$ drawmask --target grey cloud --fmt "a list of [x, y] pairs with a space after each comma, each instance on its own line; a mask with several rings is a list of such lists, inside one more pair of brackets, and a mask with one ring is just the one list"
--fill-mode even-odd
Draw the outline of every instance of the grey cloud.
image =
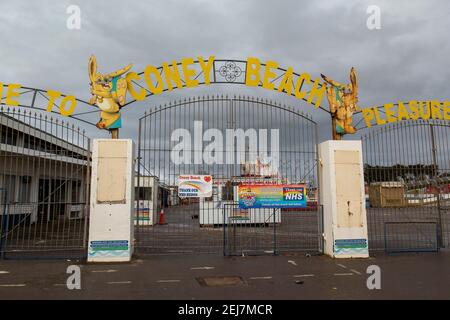
[[[32, 87], [56, 89], [85, 99], [89, 97], [87, 62], [92, 53], [97, 55], [99, 68], [106, 72], [133, 62], [135, 70], [140, 71], [148, 64], [159, 65], [163, 62], [189, 56], [214, 55], [218, 58], [244, 59], [249, 56], [276, 60], [283, 67], [292, 66], [298, 72], [308, 71], [314, 76], [324, 73], [339, 81], [347, 81], [351, 65], [357, 68], [360, 84], [360, 106], [367, 106], [417, 98], [448, 99], [448, 90], [450, 46], [447, 41], [450, 22], [446, 14], [450, 11], [450, 2], [444, 0], [426, 1], [323, 1], [163, 1], [45, 1], [5, 1], [0, 4], [0, 15], [2, 47], [0, 54], [0, 82], [16, 82]], [[241, 94], [264, 97], [304, 109], [319, 122], [322, 140], [329, 137], [329, 122], [328, 115], [298, 100], [274, 92], [237, 86], [216, 85], [167, 93], [130, 106], [123, 114], [125, 125], [122, 135], [136, 137], [136, 120], [149, 108], [181, 97], [218, 93]], [[382, 30], [370, 32], [366, 27], [366, 7], [373, 4], [380, 5], [382, 12]], [[66, 28], [66, 7], [74, 3], [81, 7], [82, 30], [72, 32]], [[93, 136], [104, 135], [95, 129], [90, 129]], [[93, 122], [99, 116], [93, 113]]]

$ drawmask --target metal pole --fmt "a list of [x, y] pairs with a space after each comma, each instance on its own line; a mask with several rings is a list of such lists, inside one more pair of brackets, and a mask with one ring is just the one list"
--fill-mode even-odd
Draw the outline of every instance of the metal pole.
[[226, 204], [224, 204], [223, 209], [223, 255], [226, 256], [227, 254], [226, 246], [227, 246], [226, 229]]
[[321, 172], [320, 170], [321, 162], [319, 154], [318, 137], [319, 133], [317, 124], [314, 124], [315, 128], [315, 137], [314, 141], [315, 151], [316, 161], [315, 159], [316, 171], [316, 195], [317, 199], [316, 200], [317, 204], [318, 224], [317, 228], [319, 233], [319, 244], [318, 242], [319, 249], [319, 253], [323, 254], [324, 253], [323, 220], [323, 210], [321, 202], [320, 192], [321, 192], [320, 188]]
[[[276, 229], [276, 208], [274, 208], [273, 211], [273, 217], [274, 233], [274, 248], [273, 255], [277, 255], [277, 246]], [[279, 209], [280, 211], [280, 216], [281, 214], [281, 209]]]
[[[84, 221], [83, 242], [83, 246], [84, 250], [88, 244], [88, 229], [89, 227], [88, 222], [90, 214], [90, 203], [91, 199], [90, 198], [91, 176], [91, 155], [92, 157], [91, 148], [91, 142], [92, 140], [88, 138], [87, 141], [86, 164], [86, 172], [84, 194], [85, 192], [84, 203]], [[83, 144], [86, 138], [83, 133]]]
[[[133, 202], [136, 198], [137, 199], [136, 204], [136, 214], [135, 212], [136, 218], [137, 228], [135, 226], [135, 232], [136, 230], [137, 229], [139, 231], [140, 219], [140, 182], [141, 148], [141, 130], [142, 132], [141, 122], [143, 119], [147, 120], [146, 116], [143, 118], [139, 119], [138, 134], [138, 155], [136, 160], [137, 166], [137, 196], [135, 193], [135, 199], [132, 199]], [[152, 194], [152, 207], [151, 209], [149, 205], [149, 219], [151, 219], [153, 225], [153, 215], [156, 214], [153, 209], [154, 208], [153, 203], [156, 199], [154, 199]], [[153, 193], [153, 188], [155, 187], [155, 183], [156, 177], [153, 177], [153, 181], [154, 181], [151, 192]], [[139, 233], [140, 232], [136, 232], [134, 237], [137, 241], [138, 239]], [[135, 184], [133, 180], [133, 182], [133, 187]], [[136, 247], [135, 245], [135, 249], [136, 251]]]
[[111, 138], [114, 139], [118, 139], [119, 137], [119, 129], [112, 129], [110, 130], [111, 134]]
[[332, 139], [335, 140], [342, 140], [342, 136], [336, 132], [336, 114], [331, 113], [332, 123]]
[[438, 193], [437, 195], [438, 223], [438, 233], [439, 247], [443, 248], [444, 246], [443, 237], [442, 230], [443, 232], [442, 223], [442, 216], [440, 198], [440, 189], [439, 185], [437, 181], [438, 169], [436, 151], [435, 135], [434, 128], [432, 123], [430, 123], [430, 130], [432, 146], [433, 164], [435, 172], [434, 183], [435, 186]]
[[[5, 254], [3, 249], [4, 241], [3, 242], [4, 236], [6, 241], [7, 231], [7, 226], [8, 220], [6, 215], [7, 213], [6, 206], [7, 194], [7, 190], [4, 188], [0, 188], [0, 191], [2, 191], [3, 196], [1, 200], [4, 206], [4, 209], [2, 213], [2, 219], [0, 227], [0, 260], [4, 260], [4, 254]], [[5, 233], [4, 234], [3, 230], [6, 229]]]

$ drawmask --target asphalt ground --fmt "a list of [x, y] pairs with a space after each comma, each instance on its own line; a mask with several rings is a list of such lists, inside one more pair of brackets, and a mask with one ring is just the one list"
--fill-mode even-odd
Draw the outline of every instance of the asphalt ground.
[[[271, 256], [224, 257], [216, 254], [154, 255], [138, 257], [129, 263], [99, 264], [87, 264], [81, 261], [54, 261], [0, 260], [0, 299], [184, 299], [190, 300], [201, 299], [219, 299], [234, 300], [249, 299], [266, 300], [291, 299], [450, 299], [450, 251], [442, 251], [438, 253], [431, 253], [372, 256], [368, 259], [332, 259], [326, 256], [307, 256], [303, 254]], [[81, 289], [68, 290], [66, 283], [69, 276], [66, 272], [69, 265], [79, 265], [81, 270]], [[381, 289], [369, 290], [366, 283], [369, 276], [366, 272], [369, 265], [378, 265], [381, 271]]]

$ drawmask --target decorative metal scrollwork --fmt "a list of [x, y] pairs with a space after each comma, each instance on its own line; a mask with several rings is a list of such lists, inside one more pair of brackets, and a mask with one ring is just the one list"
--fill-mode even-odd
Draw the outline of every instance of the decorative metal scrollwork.
[[226, 79], [227, 82], [234, 82], [242, 73], [242, 71], [240, 67], [235, 64], [235, 62], [229, 61], [228, 60], [219, 70], [219, 74]]

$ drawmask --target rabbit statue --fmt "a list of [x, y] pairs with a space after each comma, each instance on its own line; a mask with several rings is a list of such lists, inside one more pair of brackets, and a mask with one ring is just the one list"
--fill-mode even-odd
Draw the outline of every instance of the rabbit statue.
[[333, 123], [333, 139], [340, 140], [344, 134], [352, 134], [356, 132], [356, 128], [352, 127], [352, 116], [355, 111], [361, 111], [357, 104], [358, 100], [357, 94], [358, 88], [355, 68], [352, 67], [350, 73], [350, 84], [344, 85], [321, 74], [322, 77], [327, 84], [326, 91]]
[[120, 108], [125, 104], [126, 100], [127, 82], [121, 76], [130, 70], [132, 66], [132, 64], [114, 72], [104, 75], [97, 72], [97, 65], [96, 58], [93, 54], [89, 59], [88, 69], [90, 80], [90, 89], [92, 96], [88, 103], [98, 106], [101, 111], [100, 119], [96, 126], [101, 129], [111, 130], [110, 131], [117, 136], [117, 131], [121, 126], [121, 121]]

